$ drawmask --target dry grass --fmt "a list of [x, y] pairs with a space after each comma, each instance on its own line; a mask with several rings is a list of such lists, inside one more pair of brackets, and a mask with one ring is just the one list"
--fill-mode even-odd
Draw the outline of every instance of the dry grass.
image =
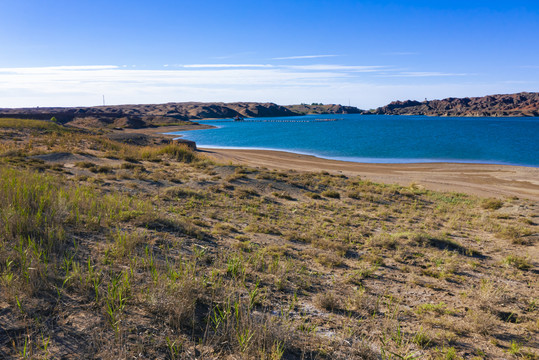
[[503, 207], [503, 201], [499, 199], [484, 199], [481, 204], [482, 208], [490, 210], [497, 210]]
[[[1, 126], [0, 191], [0, 320], [0, 358], [129, 358], [284, 359], [411, 358], [415, 357], [452, 359], [480, 356], [484, 358], [537, 357], [538, 317], [536, 244], [531, 240], [538, 231], [535, 220], [539, 204], [516, 199], [485, 200], [457, 193], [433, 193], [414, 186], [403, 188], [322, 173], [279, 172], [242, 167], [220, 166], [187, 149], [173, 145], [137, 146], [114, 142], [98, 134], [73, 132], [31, 122], [24, 126], [7, 121]], [[65, 151], [78, 152], [94, 158], [89, 162], [53, 164], [33, 159], [31, 155]], [[508, 204], [517, 210], [509, 215], [500, 214]]]
[[68, 131], [70, 130], [52, 121], [48, 121], [27, 119], [1, 118], [0, 119], [0, 128], [11, 129], [37, 130], [41, 131], [50, 132], [59, 132]]

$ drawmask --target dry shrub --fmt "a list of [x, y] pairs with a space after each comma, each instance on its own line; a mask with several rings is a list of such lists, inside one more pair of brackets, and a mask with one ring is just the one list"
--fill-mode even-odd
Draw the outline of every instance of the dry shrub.
[[321, 196], [319, 194], [312, 192], [305, 192], [304, 195], [312, 199], [316, 200], [321, 199]]
[[292, 201], [297, 200], [290, 195], [290, 194], [285, 191], [280, 191], [282, 192], [273, 192], [272, 195], [278, 198], [279, 198]]
[[465, 320], [468, 325], [471, 329], [471, 330], [484, 336], [492, 334], [495, 329], [496, 329], [499, 322], [496, 316], [489, 312], [485, 312], [480, 310], [470, 310], [466, 313]]
[[334, 341], [332, 344], [331, 359], [350, 359], [373, 360], [377, 360], [381, 359], [378, 347], [375, 343], [375, 341], [367, 340], [362, 337], [357, 338], [355, 337], [351, 337], [341, 342]]
[[354, 311], [358, 313], [362, 316], [367, 317], [372, 315], [377, 312], [379, 308], [379, 304], [378, 300], [374, 295], [368, 294], [365, 288], [361, 287], [350, 296], [348, 298], [348, 309]]
[[322, 249], [329, 250], [334, 252], [339, 256], [344, 256], [347, 252], [348, 251], [350, 246], [342, 241], [334, 240], [326, 238], [320, 238], [318, 239], [317, 239], [312, 242], [315, 247]]
[[201, 193], [197, 191], [192, 190], [177, 186], [172, 186], [174, 187], [165, 188], [164, 193], [166, 197], [171, 199], [178, 198], [188, 198], [203, 199], [204, 195]]
[[215, 234], [222, 235], [227, 235], [231, 233], [237, 233], [238, 229], [231, 224], [227, 223], [218, 223], [213, 227], [213, 231]]
[[124, 162], [126, 163], [122, 163], [120, 166], [121, 169], [132, 170], [136, 170], [145, 171], [145, 169], [143, 165], [129, 162]]
[[332, 311], [342, 308], [342, 303], [340, 295], [339, 295], [333, 291], [329, 291], [325, 292], [316, 294], [314, 298], [314, 302], [319, 308], [327, 310]]
[[530, 257], [526, 257], [513, 254], [509, 255], [504, 259], [504, 263], [513, 267], [520, 270], [526, 271], [532, 268], [532, 264], [529, 258]]
[[508, 226], [506, 227], [502, 227], [499, 231], [499, 235], [503, 238], [509, 240], [514, 244], [523, 245], [532, 245], [533, 243], [532, 239], [527, 237], [533, 234], [533, 231], [531, 229], [521, 226], [515, 227], [517, 226]]
[[497, 210], [503, 207], [503, 201], [499, 200], [500, 199], [488, 198], [490, 199], [486, 199], [481, 203], [481, 207], [484, 209], [491, 210]]
[[234, 196], [240, 199], [249, 199], [260, 195], [258, 193], [255, 189], [249, 188], [236, 188], [233, 192]]
[[378, 268], [379, 266], [375, 264], [373, 265], [366, 261], [361, 261], [358, 265], [358, 269], [353, 271], [348, 274], [347, 278], [347, 282], [357, 285], [361, 285], [364, 279], [371, 277]]
[[384, 248], [389, 249], [395, 249], [397, 246], [397, 239], [396, 237], [386, 233], [376, 233], [369, 241], [369, 245], [371, 246]]
[[340, 197], [340, 193], [334, 190], [326, 190], [322, 192], [322, 196], [329, 198], [339, 199]]
[[180, 218], [180, 219], [162, 214], [148, 212], [137, 217], [133, 224], [147, 229], [172, 233], [176, 233], [189, 235], [198, 239], [203, 239], [206, 235], [206, 233], [191, 222], [185, 219]]
[[127, 161], [134, 162], [143, 160], [148, 161], [161, 161], [165, 157], [177, 161], [188, 163], [194, 163], [202, 160], [197, 154], [196, 152], [190, 149], [186, 145], [180, 144], [172, 144], [162, 145], [144, 146], [132, 145], [98, 137], [88, 137], [87, 140], [96, 142], [101, 150], [109, 151], [105, 156], [118, 157]]
[[475, 291], [476, 296], [479, 306], [483, 310], [492, 310], [494, 306], [498, 305], [503, 302], [506, 298], [504, 295], [505, 291], [503, 287], [491, 281], [482, 278], [478, 291]]
[[233, 299], [234, 295], [213, 307], [208, 320], [210, 324], [206, 342], [221, 351], [242, 354], [245, 358], [260, 359], [280, 359], [291, 345], [295, 335], [290, 329], [283, 326], [278, 318], [270, 317], [269, 315], [251, 311], [249, 304], [237, 299]]
[[276, 227], [268, 224], [256, 223], [252, 223], [245, 227], [244, 231], [253, 233], [257, 233], [275, 235], [281, 235], [281, 234], [280, 230]]
[[290, 231], [284, 235], [284, 237], [287, 241], [296, 242], [307, 243], [311, 243], [313, 239], [312, 240], [312, 235], [304, 233], [299, 233], [295, 231]]
[[463, 335], [467, 333], [471, 330], [469, 325], [466, 321], [451, 315], [443, 314], [432, 313], [422, 318], [422, 323], [428, 325], [433, 328], [441, 328], [447, 330], [446, 335], [454, 334]]
[[196, 153], [185, 145], [179, 144], [170, 144], [159, 148], [157, 151], [158, 154], [167, 154], [173, 159], [177, 161], [189, 163], [193, 162], [197, 160], [200, 160]]
[[316, 261], [320, 264], [329, 268], [334, 268], [342, 265], [344, 263], [343, 262], [342, 258], [332, 253], [321, 253], [317, 255]]
[[377, 360], [380, 358], [380, 354], [375, 349], [372, 345], [370, 345], [364, 341], [354, 341], [350, 346], [350, 351], [349, 349], [350, 357], [347, 358], [352, 358], [366, 360]]
[[347, 196], [352, 199], [359, 200], [361, 197], [360, 192], [359, 190], [355, 190], [347, 193]]
[[111, 231], [111, 237], [114, 242], [113, 254], [119, 258], [130, 256], [137, 247], [138, 246], [146, 242], [147, 238], [146, 234], [140, 231], [132, 232], [122, 231], [118, 229], [115, 231]]
[[201, 283], [191, 278], [187, 278], [179, 281], [167, 283], [160, 283], [156, 288], [152, 286], [150, 290], [151, 298], [150, 303], [155, 314], [159, 316], [165, 316], [167, 324], [172, 328], [178, 330], [182, 328], [186, 328], [191, 327], [197, 301], [200, 299], [202, 292]]

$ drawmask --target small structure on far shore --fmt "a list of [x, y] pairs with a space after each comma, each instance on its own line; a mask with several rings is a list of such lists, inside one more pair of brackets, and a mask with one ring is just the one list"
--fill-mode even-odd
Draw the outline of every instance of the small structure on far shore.
[[244, 121], [244, 118], [240, 115], [236, 115], [238, 116], [234, 117], [234, 121]]

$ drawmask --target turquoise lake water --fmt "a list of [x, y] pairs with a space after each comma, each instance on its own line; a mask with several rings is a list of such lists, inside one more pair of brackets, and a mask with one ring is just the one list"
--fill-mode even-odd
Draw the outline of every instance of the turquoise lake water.
[[[467, 118], [408, 116], [360, 115], [312, 115], [312, 116], [246, 119], [243, 123], [230, 120], [208, 120], [199, 122], [219, 127], [214, 129], [192, 131], [173, 133], [196, 142], [198, 147], [215, 148], [234, 148], [279, 150], [312, 155], [324, 158], [358, 162], [385, 163], [450, 162], [505, 164], [539, 167], [539, 118]], [[339, 119], [339, 121], [319, 122], [315, 119]]]

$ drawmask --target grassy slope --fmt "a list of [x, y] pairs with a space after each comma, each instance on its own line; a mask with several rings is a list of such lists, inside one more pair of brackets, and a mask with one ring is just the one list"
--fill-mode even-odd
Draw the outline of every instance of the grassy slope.
[[18, 120], [0, 120], [0, 357], [54, 358], [69, 357], [124, 359], [140, 354], [147, 358], [378, 358], [399, 358], [414, 355], [423, 358], [537, 358], [539, 324], [537, 260], [538, 204], [521, 199], [481, 199], [461, 194], [428, 192], [416, 187], [404, 188], [322, 173], [280, 172], [217, 164], [176, 145], [137, 146], [121, 144], [96, 134]]

